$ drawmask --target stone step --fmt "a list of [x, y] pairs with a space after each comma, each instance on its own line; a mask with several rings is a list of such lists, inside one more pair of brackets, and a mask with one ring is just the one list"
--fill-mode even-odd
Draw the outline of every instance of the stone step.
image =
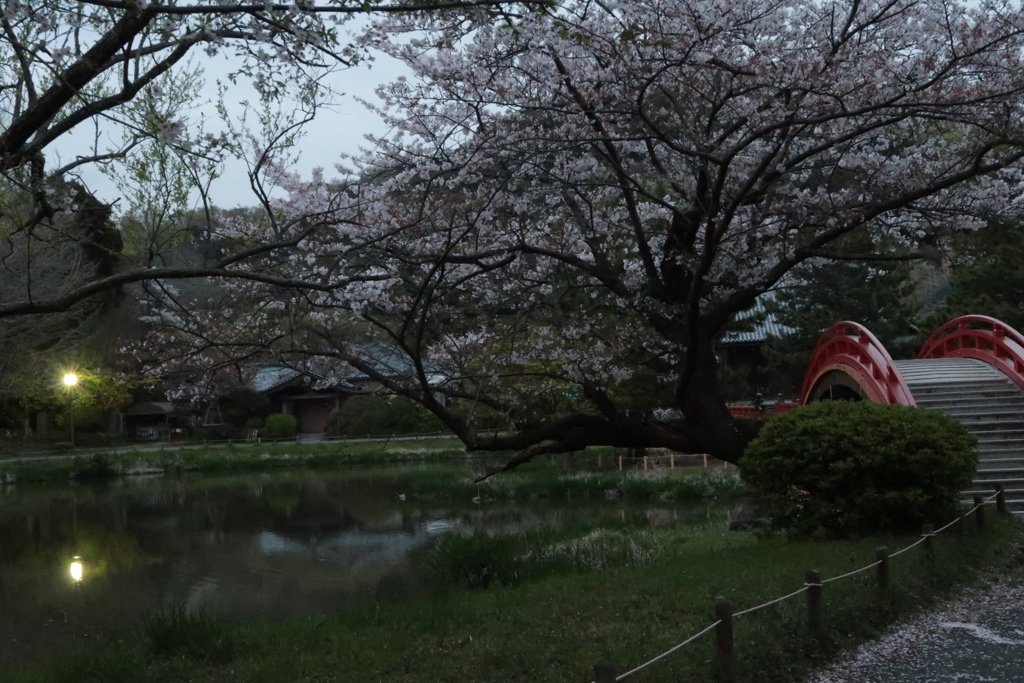
[[911, 381], [905, 382], [912, 392], [919, 392], [923, 396], [931, 396], [954, 395], [958, 389], [970, 390], [972, 394], [982, 396], [992, 392], [996, 395], [1009, 395], [1010, 390], [1014, 389], [1015, 385], [1008, 379], [1004, 381], [982, 380], [960, 381], [937, 378], [933, 381]]
[[950, 407], [937, 410], [958, 420], [983, 420], [988, 417], [991, 420], [1004, 420], [1019, 419], [1024, 420], [1024, 410], [1015, 407], [1005, 408], [994, 408]]
[[995, 469], [1016, 468], [1024, 469], [1024, 456], [1012, 456], [1008, 457], [990, 457], [979, 459], [978, 468], [977, 473], [987, 472]]
[[994, 441], [983, 441], [979, 439], [978, 444], [978, 453], [1013, 453], [1024, 450], [1024, 440], [1016, 439], [1002, 439]]
[[992, 366], [974, 359], [951, 358], [943, 359], [896, 361], [896, 365], [919, 407], [940, 412], [960, 421], [978, 440], [979, 463], [972, 485], [963, 495], [965, 502], [971, 503], [974, 496], [987, 497], [994, 492], [995, 484], [1002, 484], [1007, 492], [1007, 506], [1011, 511], [1024, 515], [1024, 392], [1004, 374]]
[[1024, 415], [1024, 399], [1019, 404], [1000, 401], [989, 403], [972, 403], [962, 402], [937, 405], [926, 403], [917, 403], [918, 407], [938, 411], [951, 416], [978, 414], [982, 415], [997, 412], [1013, 412], [1018, 415]]
[[1011, 391], [977, 391], [969, 387], [962, 390], [937, 392], [922, 391], [918, 388], [910, 386], [909, 388], [916, 404], [920, 406], [942, 405], [963, 402], [966, 396], [968, 401], [983, 401], [1002, 402], [1007, 401], [1016, 404], [1022, 396], [1017, 389]]
[[1024, 429], [1019, 429], [1015, 430], [1012, 429], [1008, 430], [989, 430], [977, 435], [980, 442], [1024, 441]]
[[962, 395], [964, 391], [969, 392], [971, 396], [1001, 398], [1019, 396], [1019, 388], [1008, 379], [1004, 381], [973, 381], [967, 382], [947, 381], [925, 382], [907, 382], [907, 386], [924, 400], [937, 399]]
[[1004, 377], [999, 371], [986, 363], [973, 359], [955, 358], [918, 360], [917, 359], [896, 361], [895, 365], [906, 382], [976, 381], [998, 380]]
[[979, 460], [979, 464], [982, 462], [991, 462], [1003, 459], [1014, 459], [1024, 461], [1024, 449], [1015, 449], [1011, 450], [984, 451], [978, 452]]
[[1024, 403], [1024, 396], [1016, 386], [1012, 386], [1005, 390], [1001, 390], [994, 396], [989, 392], [978, 393], [972, 392], [965, 393], [959, 390], [945, 393], [933, 392], [928, 392], [918, 395], [915, 399], [917, 403], [938, 406], [960, 403], [973, 404], [977, 403], [992, 404], [997, 404], [1008, 401], [1014, 404]]
[[980, 460], [990, 460], [994, 458], [1009, 458], [1014, 457], [1024, 459], [1024, 444], [1017, 446], [976, 447]]
[[994, 388], [1004, 387], [1006, 383], [1011, 382], [1006, 376], [993, 374], [987, 371], [983, 373], [933, 372], [907, 373], [901, 369], [900, 373], [906, 383], [910, 386], [919, 386], [923, 388], [940, 388], [955, 385], [990, 386]]
[[925, 377], [908, 379], [904, 377], [906, 384], [911, 387], [917, 387], [928, 393], [941, 393], [948, 392], [951, 387], [969, 386], [980, 391], [990, 391], [1004, 392], [1009, 388], [1015, 387], [1014, 382], [1007, 377], [968, 378], [960, 377], [950, 377], [943, 375], [937, 375], [933, 377]]
[[1020, 418], [1006, 419], [999, 420], [981, 419], [963, 419], [959, 420], [973, 433], [978, 437], [983, 433], [996, 433], [1008, 431], [1015, 431], [1024, 429], [1024, 415]]
[[922, 396], [918, 394], [915, 398], [916, 405], [939, 409], [959, 406], [968, 407], [1001, 407], [1024, 407], [1024, 396], [1016, 388], [1013, 394], [995, 396], [979, 395], [972, 393], [960, 393], [945, 395], [934, 394]]
[[1016, 468], [1004, 468], [981, 470], [977, 472], [973, 480], [972, 486], [981, 487], [987, 487], [991, 490], [995, 484], [1018, 478], [1024, 477], [1024, 467], [1018, 467]]

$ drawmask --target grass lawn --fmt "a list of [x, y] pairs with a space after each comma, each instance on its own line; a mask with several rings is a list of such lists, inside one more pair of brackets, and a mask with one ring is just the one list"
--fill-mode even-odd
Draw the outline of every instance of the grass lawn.
[[[819, 569], [825, 579], [873, 562], [879, 544], [897, 550], [917, 540], [914, 536], [873, 538], [850, 541], [796, 540], [725, 531], [724, 515], [714, 513], [705, 522], [647, 527], [581, 525], [502, 536], [445, 537], [434, 554], [439, 589], [429, 597], [398, 605], [380, 605], [341, 615], [265, 624], [220, 622], [203, 616], [176, 612], [154, 615], [145, 628], [127, 639], [106, 642], [37, 670], [11, 674], [10, 683], [155, 681], [234, 682], [394, 681], [432, 683], [440, 681], [591, 681], [594, 662], [609, 659], [623, 672], [660, 653], [711, 623], [715, 597], [724, 596], [739, 611], [800, 588], [807, 569]], [[972, 580], [984, 570], [1000, 571], [1019, 560], [1020, 527], [1015, 521], [991, 518], [983, 536], [969, 522], [957, 525], [937, 538], [935, 562], [927, 562], [920, 546], [892, 560], [890, 588], [883, 591], [876, 585], [873, 570], [825, 586], [825, 632], [813, 639], [805, 628], [805, 594], [736, 620], [737, 680], [754, 683], [798, 681], [809, 669]], [[715, 681], [710, 634], [635, 675], [633, 681]]]

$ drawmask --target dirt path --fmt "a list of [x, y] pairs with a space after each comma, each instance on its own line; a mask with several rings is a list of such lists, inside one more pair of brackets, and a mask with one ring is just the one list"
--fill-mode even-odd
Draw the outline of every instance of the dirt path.
[[1018, 572], [1015, 576], [972, 589], [955, 599], [903, 625], [890, 634], [863, 646], [828, 669], [812, 676], [807, 683], [968, 683], [985, 682], [1024, 683], [1024, 577]]

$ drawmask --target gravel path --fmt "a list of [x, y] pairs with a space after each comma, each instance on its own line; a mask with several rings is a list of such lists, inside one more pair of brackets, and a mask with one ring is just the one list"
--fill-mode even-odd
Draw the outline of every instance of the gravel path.
[[965, 683], [988, 682], [1013, 683], [1024, 682], [1024, 580], [1017, 576], [967, 591], [959, 597], [901, 626], [892, 633], [864, 645], [831, 667], [812, 676], [807, 683]]

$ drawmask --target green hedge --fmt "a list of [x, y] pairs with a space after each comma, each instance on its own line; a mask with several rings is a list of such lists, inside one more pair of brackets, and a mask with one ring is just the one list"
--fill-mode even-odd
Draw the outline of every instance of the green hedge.
[[958, 422], [939, 413], [911, 407], [830, 401], [808, 405], [768, 421], [741, 461], [742, 476], [752, 489], [760, 511], [769, 518], [774, 528], [797, 533], [825, 533], [838, 536], [918, 530], [923, 522], [940, 523], [956, 515], [960, 492], [969, 486], [977, 465], [974, 437]]

